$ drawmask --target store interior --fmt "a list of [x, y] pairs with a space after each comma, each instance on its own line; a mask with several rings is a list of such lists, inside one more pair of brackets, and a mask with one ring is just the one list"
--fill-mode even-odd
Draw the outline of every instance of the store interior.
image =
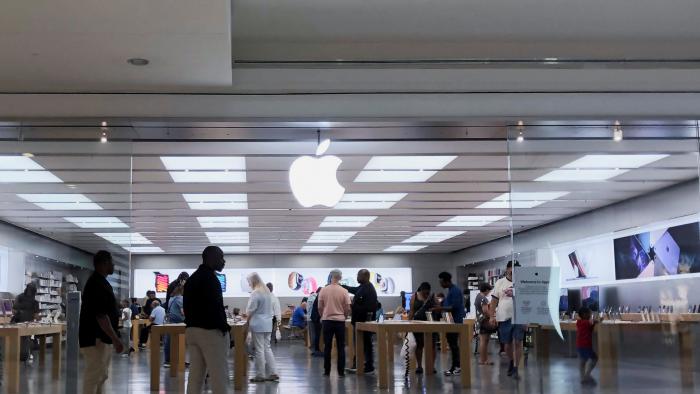
[[[494, 283], [503, 273], [507, 261], [515, 259], [524, 267], [558, 267], [561, 313], [574, 311], [584, 304], [602, 311], [635, 313], [646, 307], [659, 314], [700, 312], [700, 298], [692, 289], [700, 276], [698, 128], [696, 121], [653, 122], [645, 121], [607, 122], [580, 121], [383, 123], [353, 122], [278, 122], [274, 123], [113, 121], [95, 122], [77, 119], [72, 121], [6, 122], [1, 127], [0, 162], [3, 186], [0, 192], [0, 291], [5, 299], [13, 299], [30, 280], [48, 285], [42, 293], [42, 320], [60, 321], [68, 290], [80, 290], [91, 271], [91, 255], [103, 249], [113, 254], [117, 270], [109, 279], [119, 298], [143, 298], [150, 289], [165, 297], [164, 286], [182, 271], [193, 272], [201, 262], [200, 252], [209, 244], [222, 247], [227, 262], [222, 281], [225, 302], [229, 309], [246, 307], [248, 290], [241, 279], [254, 270], [274, 284], [282, 305], [296, 305], [317, 286], [326, 285], [326, 274], [333, 268], [345, 269], [351, 283], [358, 268], [370, 268], [384, 310], [393, 311], [402, 303], [400, 292], [413, 292], [424, 280], [439, 288], [438, 272], [449, 271], [463, 290], [468, 310], [480, 282]], [[321, 140], [331, 140], [325, 156], [340, 158], [336, 181], [345, 189], [339, 204], [303, 207], [290, 181], [290, 167], [300, 156], [314, 156]], [[640, 341], [666, 355], [644, 364], [665, 368], [675, 363], [674, 343], [643, 335], [626, 341]], [[565, 359], [572, 339], [550, 338], [552, 350]], [[640, 363], [644, 352], [631, 346], [624, 352], [627, 362]]]

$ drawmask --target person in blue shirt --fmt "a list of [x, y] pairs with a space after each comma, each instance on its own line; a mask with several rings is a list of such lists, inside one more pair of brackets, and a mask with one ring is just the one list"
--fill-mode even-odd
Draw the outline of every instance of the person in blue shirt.
[[[170, 295], [168, 308], [167, 311], [167, 318], [169, 323], [183, 323], [185, 319], [183, 305], [183, 300], [184, 284], [183, 284], [174, 288]], [[164, 335], [164, 367], [170, 367], [170, 350], [171, 340], [170, 335]]]
[[291, 326], [296, 327], [303, 329], [306, 327], [306, 314], [307, 300], [308, 299], [304, 298], [299, 306], [296, 307], [293, 313], [292, 318]]
[[[459, 287], [452, 283], [452, 275], [447, 272], [442, 272], [438, 275], [441, 287], [447, 289], [447, 293], [442, 303], [442, 305], [433, 309], [434, 311], [450, 313], [455, 324], [462, 324], [465, 314], [464, 302], [462, 292]], [[446, 337], [451, 353], [452, 365], [449, 370], [444, 371], [445, 376], [461, 375], [460, 354], [458, 337], [458, 333], [448, 333]]]

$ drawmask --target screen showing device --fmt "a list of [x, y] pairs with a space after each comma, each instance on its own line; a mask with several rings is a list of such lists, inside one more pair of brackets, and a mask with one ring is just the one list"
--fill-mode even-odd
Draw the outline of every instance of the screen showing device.
[[669, 275], [674, 275], [678, 273], [678, 269], [681, 250], [679, 246], [667, 230], [655, 243], [653, 248], [657, 260], [661, 262]]
[[408, 312], [410, 309], [410, 301], [413, 293], [411, 292], [406, 292], [404, 296], [404, 309]]
[[572, 268], [576, 270], [578, 278], [586, 278], [586, 274], [584, 269], [581, 263], [576, 251], [573, 252], [569, 254], [569, 258]]
[[221, 273], [216, 273], [217, 278], [219, 281], [221, 286], [222, 292], [226, 292], [226, 275]]
[[160, 272], [154, 272], [155, 276], [155, 283], [156, 293], [168, 292], [167, 291], [167, 290], [169, 283], [169, 276], [165, 274], [161, 274]]

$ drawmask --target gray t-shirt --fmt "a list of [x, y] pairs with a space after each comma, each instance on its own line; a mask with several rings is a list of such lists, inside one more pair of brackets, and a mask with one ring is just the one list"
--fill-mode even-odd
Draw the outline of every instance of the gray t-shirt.
[[487, 304], [489, 303], [488, 298], [483, 295], [483, 294], [480, 293], [476, 295], [474, 304], [476, 313], [477, 320], [482, 318], [484, 314], [483, 309], [483, 305]]

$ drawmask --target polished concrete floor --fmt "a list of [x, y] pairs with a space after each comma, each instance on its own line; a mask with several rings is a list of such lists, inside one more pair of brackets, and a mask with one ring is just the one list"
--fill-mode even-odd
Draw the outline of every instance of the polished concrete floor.
[[[440, 375], [416, 377], [413, 373], [408, 380], [404, 378], [405, 369], [399, 357], [399, 346], [396, 346], [396, 362], [391, 388], [383, 392], [432, 393], [467, 392], [478, 393], [564, 393], [568, 394], [607, 393], [700, 393], [700, 373], [695, 373], [695, 380], [698, 384], [698, 390], [681, 390], [678, 381], [678, 371], [675, 365], [664, 366], [655, 355], [651, 354], [647, 357], [621, 361], [619, 365], [619, 389], [601, 389], [597, 387], [582, 387], [578, 381], [577, 359], [563, 356], [552, 357], [548, 366], [538, 366], [533, 357], [521, 371], [521, 378], [518, 382], [507, 377], [505, 364], [490, 366], [473, 366], [472, 389], [462, 390], [458, 377], [448, 378]], [[358, 376], [348, 375], [343, 380], [332, 375], [329, 379], [322, 377], [322, 358], [311, 358], [300, 341], [285, 341], [273, 347], [281, 379], [280, 383], [250, 384], [247, 391], [253, 393], [361, 393], [378, 392], [376, 376]], [[110, 379], [107, 384], [107, 393], [149, 393], [149, 379], [148, 352], [142, 352], [127, 360], [114, 355]], [[50, 358], [42, 369], [37, 362], [23, 367], [21, 375], [22, 383], [22, 393], [66, 393], [63, 381], [55, 382], [51, 380]], [[187, 378], [169, 378], [166, 369], [162, 369], [161, 393], [183, 393]], [[438, 362], [438, 370], [448, 363], [448, 356], [443, 354]], [[492, 359], [499, 360], [494, 347]]]

